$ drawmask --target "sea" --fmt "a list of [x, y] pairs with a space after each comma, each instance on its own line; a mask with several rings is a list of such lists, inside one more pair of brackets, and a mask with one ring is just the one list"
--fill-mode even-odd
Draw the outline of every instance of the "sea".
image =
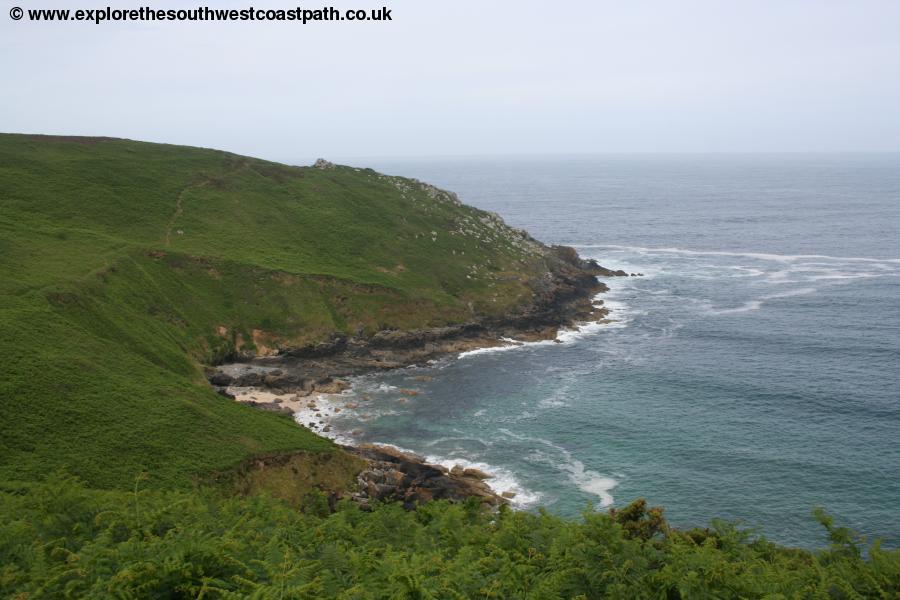
[[445, 465], [476, 466], [494, 474], [491, 486], [513, 494], [516, 507], [577, 518], [584, 512], [623, 506], [639, 497], [663, 508], [671, 525], [683, 528], [709, 526], [715, 519], [736, 523], [751, 534], [792, 546], [819, 548], [829, 544], [825, 531], [811, 513], [821, 506], [841, 524], [893, 548], [900, 546], [900, 155], [819, 155], [652, 155], [391, 160], [359, 161], [354, 165], [419, 179], [458, 193], [463, 202], [491, 211], [547, 243], [570, 245], [606, 267], [644, 275], [606, 280], [611, 290], [597, 298], [610, 309], [612, 322], [561, 332], [558, 343], [514, 343], [357, 380], [349, 394], [367, 398], [359, 408], [336, 415], [331, 424], [337, 438], [395, 445]]

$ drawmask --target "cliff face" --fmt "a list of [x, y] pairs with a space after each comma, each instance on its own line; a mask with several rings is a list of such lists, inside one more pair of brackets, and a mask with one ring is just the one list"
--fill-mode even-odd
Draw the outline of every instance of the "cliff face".
[[[337, 333], [325, 341], [297, 347], [286, 347], [266, 356], [240, 355], [234, 357], [248, 366], [237, 371], [230, 366], [206, 369], [210, 383], [222, 394], [230, 386], [268, 388], [277, 393], [297, 393], [305, 396], [315, 391], [328, 393], [341, 390], [341, 384], [335, 378], [426, 362], [437, 357], [500, 344], [503, 337], [527, 341], [554, 339], [560, 328], [604, 318], [608, 312], [594, 296], [608, 289], [597, 277], [619, 275], [593, 262], [581, 259], [572, 248], [560, 246], [548, 247], [539, 245], [546, 269], [542, 276], [530, 282], [532, 293], [529, 301], [505, 314], [473, 317], [461, 323], [430, 328], [382, 330], [370, 335], [345, 335]], [[279, 410], [278, 405], [262, 407]]]

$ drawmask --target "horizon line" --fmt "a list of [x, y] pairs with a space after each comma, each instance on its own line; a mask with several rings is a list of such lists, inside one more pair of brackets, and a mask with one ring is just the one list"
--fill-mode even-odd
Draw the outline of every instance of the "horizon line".
[[895, 150], [763, 150], [693, 151], [611, 151], [524, 153], [478, 153], [466, 154], [460, 153], [436, 154], [340, 155], [332, 157], [325, 156], [321, 157], [332, 161], [355, 160], [426, 160], [516, 158], [526, 159], [531, 158], [624, 157], [635, 156], [791, 156], [802, 156], [819, 155], [824, 156], [847, 155], [900, 155], [900, 149]]

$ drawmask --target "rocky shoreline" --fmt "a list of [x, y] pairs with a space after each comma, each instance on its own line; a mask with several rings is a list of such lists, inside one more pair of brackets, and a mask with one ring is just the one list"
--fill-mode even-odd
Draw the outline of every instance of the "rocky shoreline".
[[[243, 361], [207, 368], [207, 379], [219, 393], [262, 409], [296, 415], [302, 411], [315, 418], [297, 422], [321, 434], [329, 434], [330, 428], [314, 398], [320, 394], [338, 394], [351, 386], [345, 378], [418, 364], [469, 351], [502, 345], [509, 339], [525, 342], [554, 340], [561, 329], [606, 320], [609, 310], [594, 298], [609, 288], [597, 278], [629, 276], [625, 271], [614, 271], [580, 258], [573, 248], [554, 246], [547, 249], [551, 266], [544, 280], [535, 284], [535, 302], [517, 313], [500, 318], [483, 318], [457, 325], [410, 331], [388, 330], [367, 337], [336, 334], [326, 341], [308, 346], [284, 349], [274, 356], [245, 357]], [[400, 500], [409, 508], [419, 502], [444, 498], [457, 501], [476, 496], [493, 507], [511, 500], [496, 494], [485, 481], [490, 475], [428, 464], [420, 457], [385, 446], [345, 446], [347, 451], [363, 459], [368, 466], [357, 477], [358, 490], [350, 494], [352, 500], [366, 508], [372, 500]], [[342, 409], [333, 405], [330, 410], [338, 412]]]
[[387, 446], [366, 444], [356, 447], [344, 447], [347, 451], [363, 459], [368, 466], [357, 476], [357, 491], [344, 493], [363, 509], [368, 510], [373, 502], [401, 501], [406, 509], [414, 509], [416, 505], [434, 500], [444, 499], [456, 502], [464, 501], [470, 498], [477, 498], [484, 504], [493, 507], [508, 503], [513, 497], [508, 493], [502, 495], [495, 493], [485, 481], [490, 479], [491, 475], [477, 469], [465, 469], [458, 467], [449, 470], [442, 466], [427, 463], [422, 457]]

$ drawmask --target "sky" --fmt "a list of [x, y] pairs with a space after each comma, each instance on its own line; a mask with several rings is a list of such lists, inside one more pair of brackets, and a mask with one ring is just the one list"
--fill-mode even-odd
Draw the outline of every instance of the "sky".
[[[101, 135], [217, 148], [300, 165], [319, 157], [411, 157], [473, 155], [723, 152], [900, 152], [900, 3], [896, 0], [595, 0], [591, 1], [473, 0], [339, 0], [337, 9], [389, 6], [391, 22], [269, 23], [52, 23], [10, 19], [8, 9], [128, 7], [191, 8], [203, 3], [177, 0], [3, 0], [0, 23], [0, 131], [76, 135]], [[288, 8], [298, 3], [279, 0], [206, 0], [211, 7]]]

